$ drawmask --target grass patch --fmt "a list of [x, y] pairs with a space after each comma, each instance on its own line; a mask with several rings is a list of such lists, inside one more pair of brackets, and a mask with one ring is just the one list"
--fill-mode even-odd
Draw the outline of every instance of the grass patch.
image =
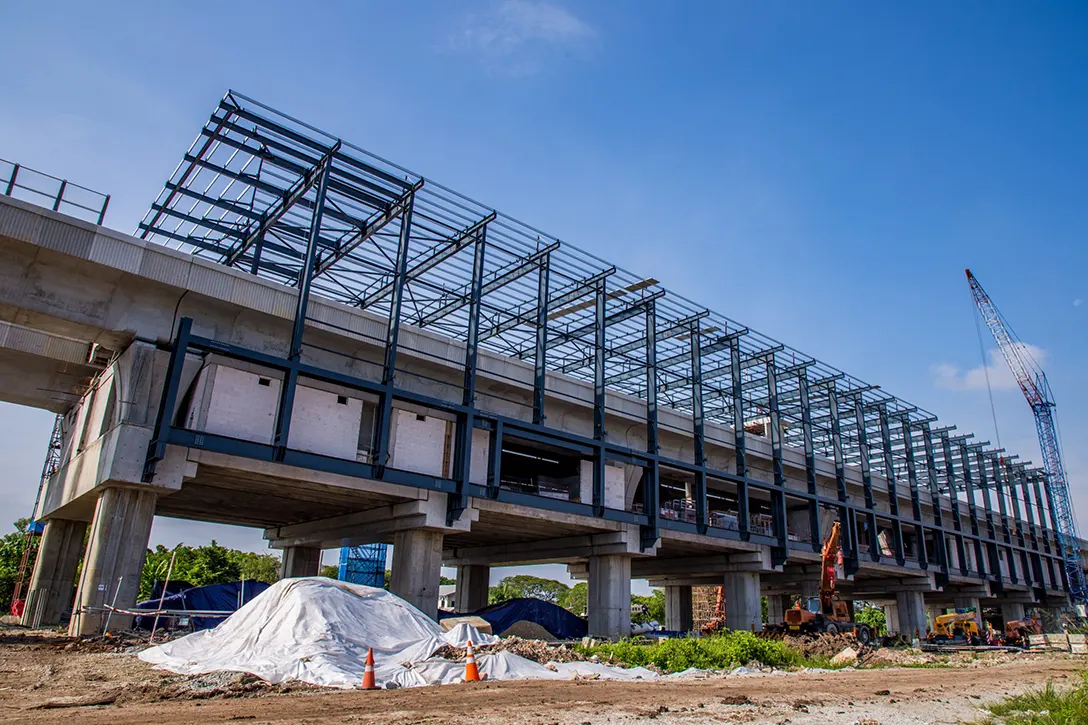
[[781, 641], [758, 638], [749, 632], [735, 631], [699, 638], [676, 638], [654, 641], [623, 640], [613, 643], [603, 643], [588, 647], [578, 646], [578, 650], [587, 656], [596, 655], [602, 660], [629, 666], [653, 666], [662, 672], [676, 672], [691, 668], [722, 670], [757, 662], [765, 666], [778, 667], [802, 666], [830, 668], [829, 658], [807, 658]]
[[986, 707], [993, 715], [982, 723], [986, 725], [1082, 725], [1088, 722], [1088, 673], [1083, 673], [1079, 685], [1069, 690], [1057, 689], [1052, 682], [1048, 682], [1045, 688], [1007, 698], [1001, 702]]

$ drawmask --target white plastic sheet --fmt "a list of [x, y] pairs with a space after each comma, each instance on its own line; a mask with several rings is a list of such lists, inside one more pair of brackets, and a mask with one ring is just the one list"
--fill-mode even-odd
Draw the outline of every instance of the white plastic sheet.
[[[199, 674], [222, 670], [249, 672], [273, 683], [297, 680], [330, 687], [351, 688], [361, 684], [368, 646], [374, 650], [377, 686], [392, 684], [403, 687], [453, 683], [463, 680], [465, 664], [431, 657], [436, 650], [447, 644], [463, 648], [470, 639], [476, 646], [499, 642], [496, 636], [482, 633], [469, 623], [461, 623], [448, 632], [417, 609], [388, 591], [319, 577], [280, 580], [213, 629], [195, 633], [141, 652], [139, 657], [159, 668], [183, 674]], [[590, 662], [540, 664], [503, 650], [494, 654], [476, 655], [480, 672], [490, 680], [529, 679], [569, 679], [576, 676], [594, 676], [604, 679], [657, 679], [656, 673], [641, 668], [623, 669]]]
[[494, 635], [483, 634], [466, 622], [448, 633], [416, 608], [386, 590], [341, 582], [322, 577], [280, 580], [213, 629], [198, 632], [141, 652], [140, 658], [160, 668], [184, 674], [198, 674], [221, 670], [250, 672], [272, 683], [295, 680], [336, 687], [355, 687], [361, 682], [368, 646], [374, 650], [377, 683], [393, 679], [401, 684], [426, 684], [414, 677], [403, 677], [405, 663], [421, 662], [446, 643], [462, 646], [471, 637], [475, 644], [489, 644], [499, 641]]

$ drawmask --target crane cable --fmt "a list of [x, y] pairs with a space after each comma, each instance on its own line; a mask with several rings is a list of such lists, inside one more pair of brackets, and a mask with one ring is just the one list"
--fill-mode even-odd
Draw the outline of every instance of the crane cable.
[[982, 366], [984, 373], [996, 438], [998, 448], [1001, 448], [1001, 441], [989, 372], [989, 367], [986, 356], [981, 327], [979, 319], [981, 314], [972, 297], [972, 303], [973, 315], [978, 341]]

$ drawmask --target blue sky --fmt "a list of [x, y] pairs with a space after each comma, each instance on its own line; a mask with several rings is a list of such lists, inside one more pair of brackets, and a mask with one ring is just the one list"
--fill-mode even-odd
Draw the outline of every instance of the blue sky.
[[[0, 155], [114, 195], [107, 224], [130, 232], [226, 89], [232, 87], [500, 209], [829, 362], [995, 441], [964, 269], [970, 265], [1026, 343], [1035, 346], [1054, 387], [1075, 503], [1088, 526], [1088, 388], [1082, 378], [1088, 351], [1088, 198], [1088, 4], [975, 2], [673, 3], [485, 0], [478, 2], [251, 3], [3, 4], [5, 62], [0, 65]], [[48, 413], [0, 407], [0, 506], [18, 516], [30, 508], [50, 422]], [[1038, 462], [1032, 417], [999, 359], [992, 372], [1002, 443]], [[195, 541], [207, 531], [177, 522], [159, 522], [154, 539]], [[261, 545], [253, 535], [216, 532], [229, 543]]]

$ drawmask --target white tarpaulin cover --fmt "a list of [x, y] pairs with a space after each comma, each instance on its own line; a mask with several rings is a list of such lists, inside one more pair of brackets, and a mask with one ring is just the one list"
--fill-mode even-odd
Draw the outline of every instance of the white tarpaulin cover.
[[[220, 670], [250, 672], [272, 683], [299, 680], [319, 685], [348, 688], [361, 684], [368, 646], [374, 650], [376, 679], [379, 686], [389, 682], [404, 686], [451, 683], [463, 678], [464, 664], [430, 657], [442, 645], [464, 646], [470, 638], [474, 644], [493, 644], [500, 640], [463, 622], [448, 632], [413, 606], [385, 590], [320, 577], [280, 580], [213, 629], [197, 632], [139, 653], [140, 658], [160, 668], [183, 674], [200, 674]], [[642, 669], [625, 670], [589, 663], [552, 664], [546, 667], [506, 651], [477, 657], [481, 673], [493, 680], [531, 678], [566, 679], [576, 674], [621, 679], [654, 679], [656, 674]]]

